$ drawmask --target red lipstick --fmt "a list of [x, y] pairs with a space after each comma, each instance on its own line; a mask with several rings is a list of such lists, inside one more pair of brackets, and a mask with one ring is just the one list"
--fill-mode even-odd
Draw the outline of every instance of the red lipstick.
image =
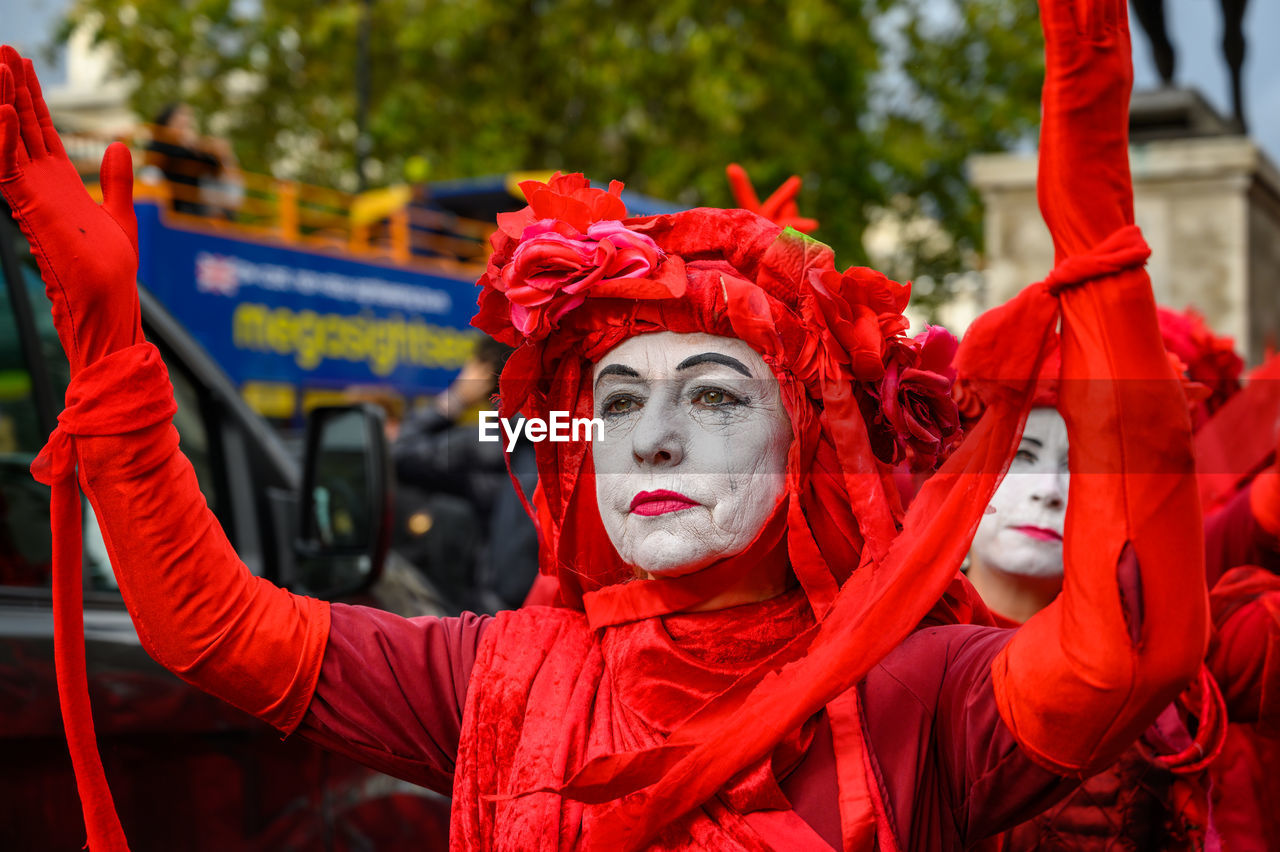
[[631, 502], [630, 509], [632, 513], [644, 516], [654, 516], [691, 508], [700, 504], [677, 492], [666, 490], [655, 491], [643, 491], [637, 494]]
[[1019, 526], [1012, 529], [1037, 540], [1044, 541], [1061, 541], [1063, 536], [1054, 530], [1032, 526]]

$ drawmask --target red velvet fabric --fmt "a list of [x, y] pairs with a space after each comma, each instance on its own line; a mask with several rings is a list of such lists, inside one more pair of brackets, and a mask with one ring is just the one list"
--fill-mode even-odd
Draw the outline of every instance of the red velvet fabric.
[[[557, 794], [564, 774], [592, 757], [651, 748], [698, 710], [705, 701], [732, 685], [740, 675], [813, 622], [805, 597], [797, 591], [751, 608], [755, 619], [734, 619], [733, 609], [665, 619], [649, 618], [607, 629], [601, 642], [584, 626], [581, 614], [566, 610], [529, 609], [502, 614], [490, 625], [471, 679], [454, 791], [453, 848], [534, 849], [584, 845], [599, 849], [608, 845], [596, 836], [600, 814], [609, 812], [612, 803], [579, 802]], [[813, 738], [813, 720], [789, 733], [770, 758], [745, 769], [716, 797], [691, 816], [670, 821], [655, 841], [659, 848], [764, 849], [769, 848], [830, 848], [790, 807], [776, 780], [802, 759]], [[527, 642], [535, 630], [555, 637], [553, 642]], [[706, 629], [708, 619], [725, 630]]]
[[[455, 781], [454, 846], [463, 849], [610, 848], [598, 835], [603, 804], [556, 800], [552, 783], [527, 796], [529, 779], [562, 774], [616, 746], [613, 707], [652, 721], [648, 696], [615, 687], [609, 673], [657, 666], [663, 697], [680, 707], [695, 669], [708, 667], [702, 648], [718, 648], [721, 665], [737, 666], [745, 653], [762, 652], [774, 640], [754, 626], [789, 604], [782, 599], [739, 607], [732, 621], [710, 612], [644, 620], [620, 642], [589, 629], [583, 616], [569, 611], [524, 610], [487, 623], [468, 689]], [[951, 625], [917, 631], [872, 671], [853, 699], [860, 703], [862, 756], [875, 818], [860, 847], [938, 852], [959, 847], [1029, 816], [1067, 790], [1063, 779], [1040, 768], [1022, 751], [997, 714], [990, 679], [990, 661], [1009, 638], [1008, 630]], [[324, 703], [325, 728], [337, 734], [349, 730], [348, 749], [358, 741], [391, 744], [411, 756], [418, 747], [400, 737], [453, 712], [446, 704], [431, 710], [422, 697], [422, 678], [401, 678], [400, 653], [421, 647], [425, 631], [402, 624], [372, 640], [393, 657], [385, 664], [347, 666], [379, 655], [347, 656], [337, 636], [365, 634], [363, 613], [336, 606], [332, 665], [357, 675], [358, 680], [343, 685], [329, 679], [330, 658], [316, 699]], [[815, 831], [839, 849], [844, 790], [834, 764], [848, 751], [837, 725], [819, 718], [805, 759], [790, 773], [777, 757], [770, 765], [786, 800], [775, 804], [801, 818], [810, 829], [796, 828], [769, 840], [770, 848], [808, 848]], [[716, 817], [727, 806], [754, 829], [763, 824], [793, 825], [791, 814], [767, 812], [773, 796], [730, 796], [723, 792], [664, 831], [656, 848], [754, 848], [723, 828], [741, 824]], [[358, 688], [395, 698], [380, 702], [359, 701]], [[689, 824], [710, 820], [714, 833], [690, 835]], [[558, 834], [539, 828], [554, 812]], [[672, 662], [682, 670], [668, 677], [660, 670]], [[772, 787], [753, 771], [734, 781], [755, 780]], [[429, 669], [440, 673], [457, 665], [436, 662]], [[540, 630], [555, 641], [527, 641]], [[605, 672], [583, 660], [605, 659]]]
[[[991, 689], [990, 662], [1009, 637], [1008, 630], [953, 625], [919, 630], [874, 668], [856, 694], [865, 742], [867, 797], [873, 799], [875, 844], [889, 850], [898, 843], [917, 852], [943, 852], [1024, 819], [1064, 792], [1070, 784], [1030, 762], [999, 718]], [[454, 782], [469, 785], [474, 762], [492, 764], [492, 754], [459, 744], [464, 730], [501, 729], [514, 740], [526, 717], [512, 711], [477, 726], [471, 710], [463, 719], [463, 706], [470, 703], [469, 683], [479, 657], [498, 668], [484, 678], [522, 678], [528, 673], [505, 669], [505, 655], [479, 650], [494, 619], [467, 615], [458, 619], [403, 619], [369, 608], [333, 605], [330, 638], [314, 698], [299, 733], [362, 762], [447, 793]], [[841, 848], [841, 796], [836, 749], [848, 753], [826, 712], [815, 719], [813, 743], [793, 771], [775, 776], [793, 811], [832, 847]], [[717, 641], [698, 637], [699, 630], [716, 630], [716, 617], [698, 614], [663, 619], [670, 645], [719, 646], [734, 640], [734, 629]], [[583, 616], [567, 620], [534, 613], [527, 617], [554, 636], [570, 630], [591, 633]], [[737, 631], [759, 620], [752, 613], [778, 606], [779, 601], [737, 606]], [[560, 726], [567, 740], [595, 717], [565, 717]], [[580, 826], [560, 825], [561, 835], [585, 846]], [[573, 692], [576, 680], [562, 678], [545, 689]], [[455, 841], [483, 847], [490, 835], [467, 839], [454, 831]], [[544, 835], [520, 841], [523, 849], [553, 842]], [[562, 652], [571, 659], [580, 654], [582, 645], [568, 640]], [[528, 687], [509, 682], [497, 690], [503, 694], [521, 693]], [[543, 660], [549, 671], [568, 666]], [[492, 769], [480, 773], [493, 781]], [[512, 809], [525, 800], [511, 799]]]

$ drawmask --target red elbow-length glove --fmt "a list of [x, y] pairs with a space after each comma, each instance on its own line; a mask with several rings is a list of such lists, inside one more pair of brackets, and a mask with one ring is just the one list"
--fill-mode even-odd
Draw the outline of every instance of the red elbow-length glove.
[[1041, 0], [1047, 64], [1044, 89], [1038, 197], [1056, 249], [1062, 310], [1062, 378], [1059, 403], [1069, 431], [1071, 479], [1064, 545], [1064, 594], [1025, 624], [994, 664], [997, 701], [1003, 718], [1031, 754], [1054, 771], [1084, 775], [1110, 764], [1197, 673], [1207, 642], [1207, 602], [1204, 584], [1202, 533], [1186, 405], [1163, 351], [1149, 279], [1141, 268], [1113, 271], [1098, 259], [1135, 240], [1127, 144], [1127, 107], [1132, 78], [1125, 0]]
[[57, 331], [72, 367], [67, 409], [32, 471], [53, 486], [55, 651], [64, 721], [85, 815], [89, 846], [94, 852], [127, 849], [96, 752], [85, 675], [79, 543], [80, 521], [76, 477], [95, 510], [127, 606], [146, 651], [181, 677], [288, 732], [302, 719], [318, 673], [329, 626], [325, 603], [292, 595], [251, 574], [236, 555], [204, 500], [191, 466], [178, 450], [172, 391], [156, 350], [143, 339], [136, 286], [137, 234], [131, 196], [132, 166], [128, 148], [116, 142], [107, 150], [101, 168], [102, 206], [88, 196], [55, 131], [30, 63], [6, 46], [0, 52], [0, 187], [39, 264]]

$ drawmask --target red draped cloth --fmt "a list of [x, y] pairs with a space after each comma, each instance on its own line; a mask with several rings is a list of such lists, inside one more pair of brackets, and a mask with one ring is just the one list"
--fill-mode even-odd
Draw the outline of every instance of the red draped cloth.
[[[806, 604], [795, 591], [775, 600], [720, 611], [671, 616], [591, 631], [582, 613], [538, 607], [488, 618], [405, 620], [362, 607], [333, 606], [331, 638], [314, 699], [299, 732], [356, 759], [454, 795], [454, 848], [534, 849], [587, 846], [599, 808], [547, 793], [512, 796], [571, 773], [592, 757], [651, 742], [742, 666], [759, 659], [778, 641], [810, 623]], [[862, 712], [866, 765], [879, 820], [864, 848], [946, 850], [1016, 823], [1062, 794], [1074, 783], [1035, 764], [998, 717], [990, 679], [991, 661], [1007, 643], [1012, 631], [970, 625], [921, 628], [874, 668], [854, 694]], [[751, 767], [707, 803], [664, 831], [658, 848], [841, 848], [840, 755], [845, 749], [828, 713], [818, 713], [786, 739], [768, 760]], [[538, 831], [538, 824], [557, 825], [555, 832]]]

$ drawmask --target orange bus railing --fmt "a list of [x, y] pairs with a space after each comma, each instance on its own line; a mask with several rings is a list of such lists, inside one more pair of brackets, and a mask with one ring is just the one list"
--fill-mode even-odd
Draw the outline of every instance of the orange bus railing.
[[[238, 170], [226, 170], [219, 181], [198, 180], [194, 168], [208, 169], [192, 160], [193, 174], [183, 177], [181, 160], [171, 157], [165, 162], [168, 178], [153, 162], [148, 164], [148, 145], [161, 136], [163, 130], [144, 126], [134, 135], [119, 139], [131, 147], [135, 165], [135, 196], [159, 200], [173, 220], [308, 247], [336, 250], [405, 265], [445, 266], [457, 274], [474, 275], [487, 258], [493, 225], [457, 216], [427, 206], [424, 187], [397, 186], [360, 194]], [[61, 136], [70, 158], [87, 181], [95, 180], [103, 152], [115, 138], [64, 131]]]

